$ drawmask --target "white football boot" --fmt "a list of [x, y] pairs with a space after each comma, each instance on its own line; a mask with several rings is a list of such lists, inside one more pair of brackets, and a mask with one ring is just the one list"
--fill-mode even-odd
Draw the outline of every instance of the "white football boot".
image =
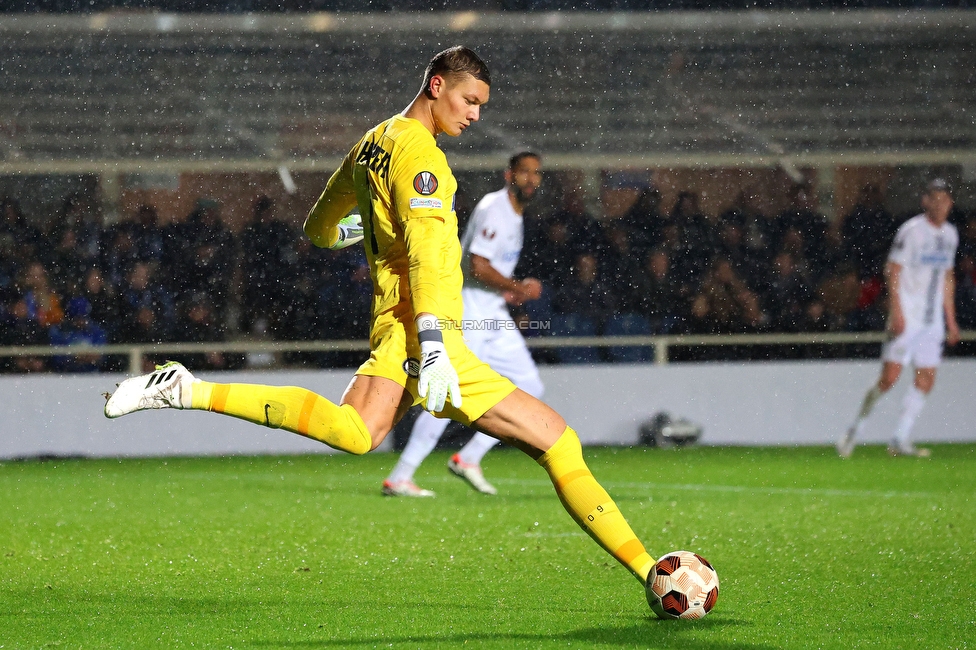
[[480, 465], [466, 463], [460, 459], [459, 454], [454, 454], [448, 462], [448, 468], [452, 473], [468, 482], [474, 489], [484, 494], [493, 495], [497, 494], [497, 489], [485, 479]]
[[191, 384], [194, 380], [193, 375], [180, 363], [171, 361], [156, 367], [155, 371], [149, 374], [131, 378], [123, 381], [112, 395], [105, 394], [107, 400], [104, 409], [105, 417], [116, 418], [139, 410], [173, 408], [180, 409], [189, 408]]
[[909, 456], [921, 458], [927, 458], [931, 456], [931, 451], [926, 448], [919, 448], [909, 443], [901, 445], [894, 442], [888, 446], [887, 451], [892, 457], [901, 456]]
[[421, 488], [412, 481], [407, 480], [392, 482], [386, 479], [382, 485], [382, 493], [386, 496], [428, 497], [434, 497], [436, 492]]
[[838, 455], [842, 458], [849, 458], [852, 454], [855, 447], [855, 440], [856, 430], [853, 426], [848, 429], [843, 437], [836, 443], [836, 448]]

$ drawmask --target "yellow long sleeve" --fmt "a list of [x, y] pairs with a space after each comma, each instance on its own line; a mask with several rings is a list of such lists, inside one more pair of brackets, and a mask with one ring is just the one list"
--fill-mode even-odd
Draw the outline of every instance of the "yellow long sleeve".
[[408, 267], [408, 278], [411, 294], [411, 302], [414, 314], [429, 313], [441, 318], [446, 316], [439, 299], [442, 283], [443, 267], [445, 263], [441, 242], [446, 235], [447, 226], [443, 221], [435, 217], [409, 219], [404, 225], [404, 231], [407, 249]]
[[340, 220], [347, 215], [356, 206], [357, 202], [352, 173], [352, 152], [344, 160], [342, 165], [333, 174], [319, 198], [310, 210], [302, 229], [316, 247], [328, 248], [337, 242], [339, 235], [338, 225]]

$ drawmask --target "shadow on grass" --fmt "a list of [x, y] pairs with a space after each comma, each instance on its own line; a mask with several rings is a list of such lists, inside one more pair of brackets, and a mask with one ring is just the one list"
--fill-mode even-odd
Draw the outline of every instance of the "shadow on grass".
[[299, 641], [277, 640], [248, 640], [247, 645], [258, 647], [304, 648], [367, 647], [408, 644], [413, 645], [461, 645], [469, 642], [496, 643], [503, 647], [532, 646], [553, 642], [570, 647], [584, 647], [596, 645], [617, 645], [623, 647], [662, 648], [690, 648], [713, 650], [757, 650], [771, 648], [775, 646], [743, 642], [709, 641], [702, 639], [701, 631], [708, 630], [727, 633], [729, 629], [748, 625], [744, 622], [717, 617], [696, 621], [667, 621], [651, 618], [620, 627], [583, 628], [561, 633], [481, 633], [467, 634], [446, 632], [442, 634], [395, 636], [391, 637], [354, 637]]
[[[65, 621], [98, 619], [102, 624], [86, 631], [87, 639], [116, 639], [121, 627], [132, 626], [131, 632], [138, 637], [151, 627], [153, 632], [164, 627], [192, 629], [194, 625], [207, 626], [211, 637], [221, 638], [236, 637], [235, 645], [274, 648], [322, 648], [394, 646], [434, 647], [459, 646], [471, 642], [491, 647], [535, 647], [552, 644], [571, 647], [610, 646], [650, 648], [701, 648], [713, 650], [760, 650], [774, 646], [728, 640], [729, 636], [749, 637], [750, 622], [714, 614], [701, 621], [663, 621], [652, 616], [632, 618], [627, 623], [544, 633], [529, 630], [460, 632], [450, 629], [427, 633], [392, 635], [343, 633], [341, 621], [336, 621], [336, 628], [320, 630], [321, 639], [274, 638], [281, 632], [259, 633], [249, 639], [239, 637], [240, 622], [286, 620], [294, 616], [295, 598], [267, 595], [257, 602], [249, 598], [235, 598], [86, 594], [33, 589], [8, 592], [18, 604], [15, 608], [0, 600], [0, 618], [20, 632], [31, 630], [34, 637], [58, 633]], [[304, 599], [304, 610], [339, 612], [362, 607], [362, 602]], [[437, 603], [434, 608], [442, 614], [448, 609], [484, 611], [482, 606], [457, 603]], [[429, 610], [431, 606], [403, 603], [393, 609]], [[390, 602], [385, 602], [375, 608], [390, 609]], [[711, 642], [709, 636], [723, 637]], [[61, 622], [50, 627], [55, 619]], [[361, 629], [361, 620], [355, 627]]]

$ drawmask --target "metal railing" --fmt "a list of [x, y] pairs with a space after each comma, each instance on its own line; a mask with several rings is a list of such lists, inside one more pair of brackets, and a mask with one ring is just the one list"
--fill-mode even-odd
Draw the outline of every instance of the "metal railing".
[[[654, 363], [661, 365], [669, 363], [669, 349], [676, 346], [689, 347], [797, 345], [881, 344], [889, 338], [886, 332], [840, 333], [791, 333], [745, 334], [621, 336], [539, 337], [527, 338], [529, 348], [598, 347], [654, 347]], [[129, 374], [141, 374], [145, 355], [155, 355], [224, 352], [222, 353], [287, 353], [369, 351], [368, 340], [274, 341], [242, 341], [210, 343], [116, 344], [100, 346], [14, 346], [0, 347], [0, 357], [102, 355], [124, 355], [128, 357]], [[976, 331], [963, 331], [961, 341], [976, 341]]]

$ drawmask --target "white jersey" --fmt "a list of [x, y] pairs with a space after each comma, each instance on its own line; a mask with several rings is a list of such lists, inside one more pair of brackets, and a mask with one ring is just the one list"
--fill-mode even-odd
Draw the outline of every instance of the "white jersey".
[[520, 255], [523, 243], [523, 218], [512, 207], [507, 187], [484, 196], [475, 208], [461, 240], [464, 281], [462, 292], [465, 308], [465, 320], [485, 318], [508, 318], [507, 306], [501, 292], [480, 282], [473, 277], [471, 270], [471, 256], [476, 255], [486, 258], [494, 269], [507, 278], [512, 277]]
[[947, 222], [937, 228], [921, 213], [902, 224], [895, 237], [888, 260], [901, 266], [898, 295], [905, 319], [906, 329], [930, 326], [937, 326], [944, 330], [944, 291], [946, 271], [953, 269], [958, 240], [957, 228]]

